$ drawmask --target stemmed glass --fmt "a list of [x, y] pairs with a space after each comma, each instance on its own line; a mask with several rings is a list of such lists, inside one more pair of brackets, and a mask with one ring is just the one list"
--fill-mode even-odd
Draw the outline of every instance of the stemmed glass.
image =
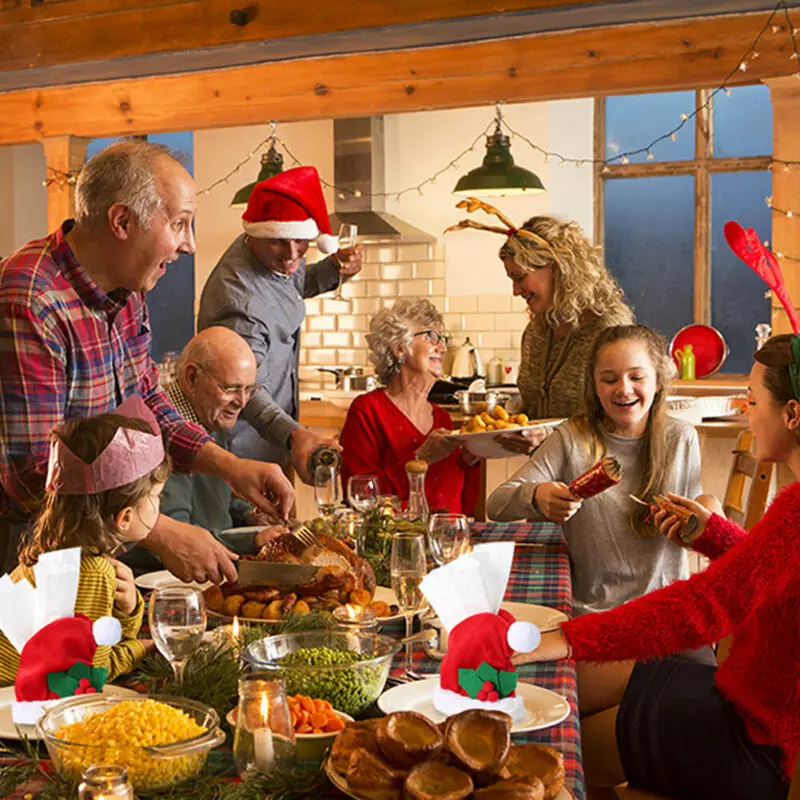
[[[341, 224], [338, 233], [339, 253], [343, 254], [347, 251], [351, 250], [355, 247], [358, 230], [358, 226], [351, 224]], [[339, 273], [337, 289], [332, 299], [349, 303], [349, 299], [344, 297], [341, 292], [343, 282], [342, 280], [341, 269]]]
[[323, 518], [328, 519], [334, 512], [341, 500], [341, 493], [338, 472], [335, 466], [320, 465], [315, 469], [314, 478], [314, 499], [320, 514]]
[[436, 513], [431, 516], [428, 526], [428, 539], [430, 554], [439, 567], [449, 562], [470, 550], [470, 526], [466, 515], [450, 513]]
[[377, 506], [380, 495], [380, 487], [377, 475], [352, 475], [348, 481], [348, 498], [351, 506], [363, 515], [370, 514]]
[[[391, 559], [390, 567], [392, 588], [397, 598], [398, 605], [405, 618], [406, 638], [412, 635], [414, 614], [422, 607], [423, 595], [418, 587], [426, 573], [425, 548], [424, 534], [405, 532], [395, 535], [392, 540]], [[412, 661], [412, 643], [406, 643], [403, 665], [403, 672], [406, 677], [415, 677], [411, 669]]]
[[206, 614], [203, 595], [200, 591], [194, 588], [177, 584], [169, 584], [156, 587], [151, 593], [148, 610], [150, 631], [157, 649], [171, 664], [177, 684], [182, 687], [185, 667], [190, 656], [200, 645], [206, 626]]

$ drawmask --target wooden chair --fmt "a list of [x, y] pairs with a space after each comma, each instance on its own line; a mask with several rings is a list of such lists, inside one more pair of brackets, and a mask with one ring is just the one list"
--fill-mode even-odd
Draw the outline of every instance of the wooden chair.
[[[764, 513], [768, 501], [774, 464], [759, 461], [755, 456], [755, 440], [751, 431], [747, 430], [739, 434], [723, 505], [724, 511], [727, 517], [748, 530], [760, 520]], [[614, 788], [620, 800], [671, 800], [664, 796], [624, 784]], [[727, 658], [733, 638], [729, 636], [719, 642], [717, 650], [717, 660], [720, 664]], [[790, 800], [800, 800], [800, 767], [799, 765], [791, 782]]]

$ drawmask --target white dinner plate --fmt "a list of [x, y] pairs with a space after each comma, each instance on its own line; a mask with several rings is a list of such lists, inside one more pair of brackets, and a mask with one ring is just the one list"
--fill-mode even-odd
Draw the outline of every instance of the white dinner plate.
[[158, 586], [173, 583], [198, 589], [202, 591], [213, 585], [211, 582], [200, 583], [194, 582], [185, 582], [167, 570], [161, 570], [143, 574], [135, 578], [135, 584], [140, 588], [150, 590], [154, 589]]
[[[344, 794], [356, 800], [363, 800], [363, 796], [355, 794], [349, 790], [347, 782], [345, 778], [333, 769], [330, 758], [325, 760], [324, 769], [327, 776], [336, 788]], [[553, 800], [574, 800], [574, 796], [565, 786]]]
[[[397, 599], [394, 593], [390, 588], [377, 586], [373, 599], [374, 601], [382, 601], [390, 605], [397, 605]], [[263, 619], [248, 617], [239, 617], [241, 622], [270, 625], [278, 625], [281, 621]], [[211, 610], [207, 608], [207, 615], [212, 618], [232, 622], [232, 617]], [[387, 617], [378, 617], [379, 624], [383, 624], [404, 619], [401, 613]], [[421, 614], [428, 607], [424, 607], [415, 613]]]
[[554, 630], [563, 622], [569, 620], [568, 616], [559, 610], [544, 606], [519, 602], [504, 602], [500, 605], [519, 621], [527, 621], [536, 625], [541, 632]]
[[496, 459], [517, 457], [520, 453], [515, 453], [505, 448], [500, 441], [504, 435], [531, 429], [543, 428], [548, 434], [565, 420], [560, 419], [552, 419], [538, 420], [531, 424], [522, 427], [493, 431], [487, 431], [472, 433], [461, 433], [457, 432], [447, 435], [445, 439], [460, 444], [471, 454], [481, 458]]
[[[15, 689], [13, 685], [0, 688], [0, 739], [7, 739], [20, 740], [24, 736], [32, 741], [38, 739], [35, 725], [15, 725], [12, 720], [11, 704], [15, 701]], [[131, 689], [110, 684], [106, 684], [103, 688], [103, 694], [108, 696], [124, 698], [138, 696], [137, 692]]]
[[[522, 697], [526, 713], [522, 720], [515, 721], [511, 729], [511, 734], [545, 729], [561, 722], [569, 716], [570, 708], [566, 699], [552, 691], [529, 683], [519, 682], [516, 688], [517, 695]], [[416, 711], [436, 723], [445, 719], [446, 715], [435, 709], [432, 699], [433, 692], [439, 685], [439, 676], [396, 685], [378, 698], [378, 707], [386, 714], [398, 711]]]

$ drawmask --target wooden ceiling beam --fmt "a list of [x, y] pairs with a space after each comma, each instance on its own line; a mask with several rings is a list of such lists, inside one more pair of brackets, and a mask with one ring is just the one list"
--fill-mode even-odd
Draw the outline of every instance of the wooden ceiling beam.
[[763, 78], [791, 74], [797, 66], [791, 59], [791, 39], [785, 31], [767, 34], [745, 73], [736, 68], [765, 22], [761, 14], [538, 35], [500, 41], [393, 52], [311, 59], [172, 76], [13, 92], [0, 94], [0, 144], [31, 142], [45, 137], [71, 134], [93, 137], [200, 129], [262, 123], [270, 119], [291, 120], [353, 116], [487, 104], [497, 101], [516, 102], [715, 86], [733, 69], [732, 84], [753, 83]]

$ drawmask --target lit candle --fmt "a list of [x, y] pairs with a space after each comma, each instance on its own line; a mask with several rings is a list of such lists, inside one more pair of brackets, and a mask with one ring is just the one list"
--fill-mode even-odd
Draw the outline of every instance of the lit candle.
[[373, 632], [377, 626], [377, 617], [375, 612], [372, 608], [348, 604], [334, 608], [333, 615], [339, 626], [345, 630], [360, 633], [364, 633]]
[[269, 703], [266, 694], [262, 697], [260, 709], [261, 711], [261, 725], [253, 731], [254, 739], [254, 754], [256, 770], [262, 773], [268, 773], [273, 767], [275, 759], [272, 730], [269, 726]]
[[238, 656], [239, 652], [240, 638], [240, 628], [238, 616], [234, 616], [231, 628], [231, 645], [234, 656]]

